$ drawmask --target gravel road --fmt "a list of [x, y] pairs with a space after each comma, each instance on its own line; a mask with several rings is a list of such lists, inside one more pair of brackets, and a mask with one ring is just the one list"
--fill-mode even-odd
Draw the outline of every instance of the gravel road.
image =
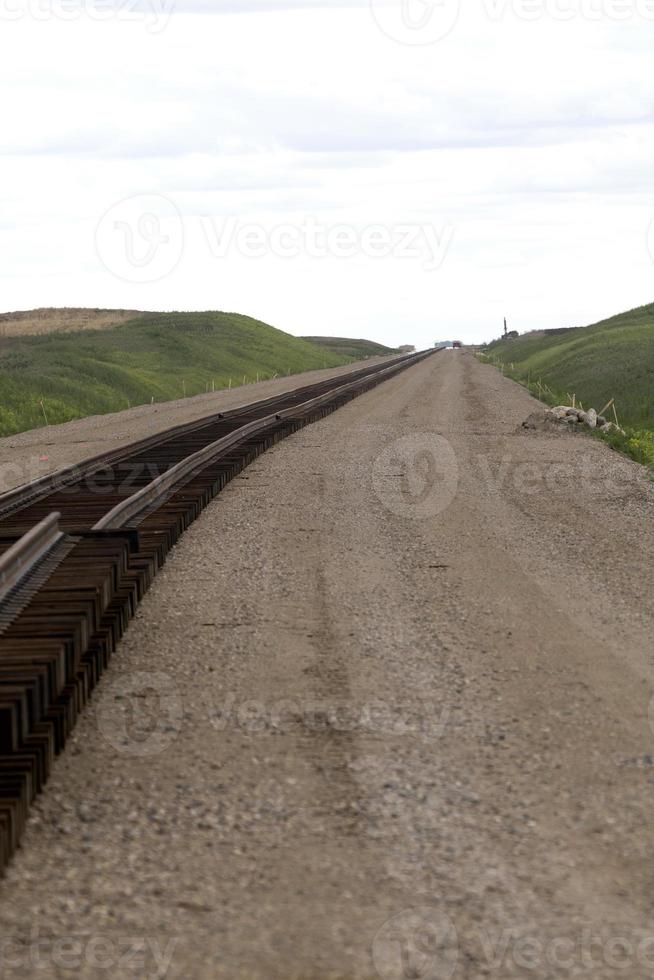
[[653, 877], [654, 736], [649, 719], [652, 686], [654, 488], [642, 469], [583, 434], [526, 432], [520, 424], [537, 406], [527, 393], [464, 351], [438, 354], [273, 448], [231, 484], [184, 537], [140, 608], [108, 672], [34, 811], [21, 849], [0, 887], [3, 977], [162, 977], [184, 980], [430, 980], [529, 977], [645, 978], [654, 975]]

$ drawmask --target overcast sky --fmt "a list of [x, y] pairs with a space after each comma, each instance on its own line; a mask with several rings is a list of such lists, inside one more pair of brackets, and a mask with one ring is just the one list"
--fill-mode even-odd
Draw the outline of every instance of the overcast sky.
[[654, 300], [654, 66], [654, 0], [460, 0], [323, 0], [0, 0], [1, 152], [0, 215], [1, 311], [58, 305], [149, 309], [220, 309], [250, 314], [296, 334], [334, 334], [429, 346], [437, 339], [483, 340], [499, 334], [503, 317], [518, 330], [581, 324]]

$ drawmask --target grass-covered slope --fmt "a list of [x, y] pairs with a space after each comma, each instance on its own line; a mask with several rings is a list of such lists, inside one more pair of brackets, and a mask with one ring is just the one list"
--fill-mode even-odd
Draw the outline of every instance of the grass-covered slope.
[[95, 331], [0, 338], [0, 435], [7, 435], [44, 424], [44, 410], [50, 425], [93, 414], [101, 414], [144, 403], [164, 401], [204, 392], [214, 384], [218, 388], [254, 380], [258, 374], [262, 379], [343, 364], [350, 358], [321, 348], [247, 316], [214, 312], [175, 314], [147, 314], [117, 327]]
[[523, 378], [539, 379], [554, 389], [563, 392], [575, 392], [584, 404], [600, 407], [615, 396], [621, 420], [631, 425], [654, 428], [654, 303], [584, 328], [575, 328], [550, 334], [541, 332], [525, 335], [513, 340], [497, 341], [487, 347], [487, 352], [507, 365], [514, 364], [514, 373]]
[[513, 339], [495, 341], [485, 349], [486, 355], [495, 362], [501, 362], [512, 377], [528, 385], [533, 393], [542, 394], [539, 382], [551, 389], [545, 396], [551, 401], [565, 401], [568, 393], [572, 393], [587, 407], [601, 408], [614, 397], [620, 423], [627, 428], [627, 440], [613, 439], [615, 443], [639, 461], [654, 464], [654, 303], [586, 327], [548, 332], [536, 332]]
[[385, 346], [372, 341], [357, 339], [329, 337], [303, 337], [302, 339], [325, 349], [338, 356], [354, 359], [361, 359], [373, 356], [384, 356], [396, 354], [397, 350]]

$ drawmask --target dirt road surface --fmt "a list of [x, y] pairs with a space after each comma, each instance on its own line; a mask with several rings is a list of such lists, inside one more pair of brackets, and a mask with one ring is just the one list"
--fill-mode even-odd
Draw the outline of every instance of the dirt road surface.
[[650, 723], [654, 622], [653, 487], [642, 469], [586, 436], [520, 430], [536, 403], [524, 391], [463, 351], [438, 354], [297, 434], [263, 456], [221, 495], [184, 538], [143, 604], [33, 815], [21, 849], [0, 888], [3, 977], [170, 977], [179, 980], [433, 980], [523, 977], [645, 978], [654, 975], [654, 735]]

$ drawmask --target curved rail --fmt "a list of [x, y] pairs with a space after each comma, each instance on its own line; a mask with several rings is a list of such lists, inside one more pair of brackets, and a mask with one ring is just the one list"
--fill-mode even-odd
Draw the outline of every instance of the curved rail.
[[[292, 399], [320, 388], [333, 391], [336, 384], [340, 381], [354, 382], [379, 373], [379, 364], [371, 366], [298, 388], [285, 391], [273, 396], [220, 412], [214, 412], [201, 418], [172, 427], [119, 448], [95, 455], [79, 463], [63, 468], [29, 483], [12, 489], [0, 495], [0, 521], [28, 505], [37, 502], [50, 494], [72, 486], [76, 483], [93, 475], [102, 469], [111, 467], [138, 453], [143, 453], [160, 446], [173, 438], [196, 433], [218, 421], [229, 421], [279, 403], [283, 399]], [[416, 358], [415, 354], [394, 358], [390, 367], [396, 367]]]
[[[93, 530], [117, 530], [132, 525], [138, 518], [167, 497], [202, 468], [228, 450], [248, 438], [264, 432], [279, 422], [297, 415], [306, 414], [319, 407], [357, 390], [361, 385], [361, 378], [329, 390], [323, 394], [292, 407], [250, 422], [187, 457], [131, 496], [118, 504], [94, 525]], [[373, 378], [380, 381], [404, 368], [406, 363], [392, 365], [373, 374]]]

